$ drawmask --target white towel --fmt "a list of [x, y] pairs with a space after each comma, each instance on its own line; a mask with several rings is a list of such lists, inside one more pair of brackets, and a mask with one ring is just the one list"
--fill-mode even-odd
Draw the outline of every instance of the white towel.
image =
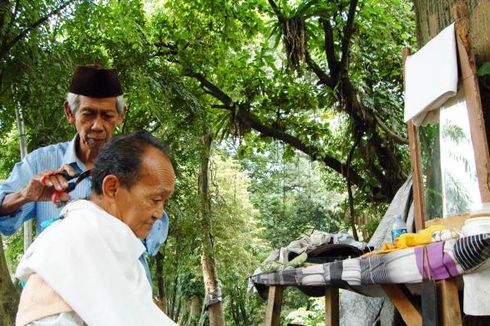
[[415, 54], [407, 57], [405, 65], [405, 102], [404, 121], [407, 122], [411, 119], [416, 126], [420, 125], [424, 120], [428, 112], [438, 108], [457, 92], [458, 78], [457, 49], [456, 44], [454, 22], [442, 31]]
[[144, 269], [139, 259], [145, 248], [128, 226], [93, 203], [85, 200], [78, 200], [67, 205], [61, 213], [66, 217], [44, 230], [29, 248], [17, 268], [16, 277], [23, 280], [28, 278], [31, 273], [36, 273], [72, 307], [75, 312], [90, 326], [118, 325], [125, 326], [140, 325], [145, 326], [162, 325], [167, 326], [176, 324], [160, 310], [153, 301], [150, 285], [147, 280]]

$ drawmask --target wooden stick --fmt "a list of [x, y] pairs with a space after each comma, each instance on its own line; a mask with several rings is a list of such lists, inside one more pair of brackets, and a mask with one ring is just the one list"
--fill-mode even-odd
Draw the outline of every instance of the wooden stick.
[[403, 292], [398, 285], [390, 284], [383, 284], [381, 286], [387, 295], [402, 317], [405, 322], [408, 326], [422, 326], [422, 317], [420, 313], [413, 304]]
[[455, 279], [446, 279], [448, 280], [443, 280], [438, 284], [439, 288], [439, 300], [441, 308], [440, 312], [441, 316], [442, 326], [453, 326], [462, 325], [462, 316], [459, 302], [458, 289]]
[[425, 205], [424, 198], [422, 177], [421, 168], [421, 158], [419, 142], [418, 138], [417, 129], [411, 120], [407, 124], [408, 131], [409, 145], [409, 150], [411, 163], [412, 179], [412, 185], [414, 205], [415, 225], [415, 233], [425, 228]]
[[339, 326], [339, 289], [336, 287], [327, 287], [325, 290], [325, 326]]
[[280, 317], [282, 301], [283, 291], [283, 287], [279, 286], [270, 286], [268, 294], [268, 301], [266, 311], [265, 326], [280, 326]]
[[[421, 169], [420, 147], [418, 138], [417, 129], [411, 120], [407, 123], [409, 144], [409, 151], [411, 164], [413, 199], [414, 200], [415, 230], [416, 232], [425, 228], [425, 207]], [[411, 54], [409, 48], [404, 48], [401, 53], [403, 61], [403, 65], [404, 67], [407, 56]]]
[[456, 21], [456, 38], [463, 84], [470, 126], [470, 130], [474, 153], [480, 193], [482, 202], [486, 202], [490, 201], [490, 156], [483, 112], [478, 81], [476, 74], [476, 66], [474, 57], [471, 50], [469, 30], [469, 19], [466, 5], [463, 3], [458, 3], [453, 8], [453, 14]]

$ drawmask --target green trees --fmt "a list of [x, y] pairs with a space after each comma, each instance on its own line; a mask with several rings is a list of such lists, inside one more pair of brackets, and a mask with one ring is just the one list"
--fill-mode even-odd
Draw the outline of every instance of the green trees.
[[[15, 142], [18, 138], [10, 131], [15, 128], [15, 109], [21, 106], [26, 109], [37, 104], [37, 93], [42, 87], [45, 92], [49, 86], [45, 82], [49, 75], [38, 74], [36, 60], [43, 61], [49, 54], [49, 46], [50, 33], [49, 28], [45, 28], [48, 22], [68, 14], [71, 5], [78, 1], [0, 1], [0, 138], [2, 143], [0, 164], [3, 168], [2, 176], [6, 175], [14, 163], [21, 156], [12, 149], [19, 147]], [[18, 300], [18, 293], [11, 281], [7, 267], [2, 246], [0, 254], [0, 319], [5, 324], [13, 324]], [[53, 129], [60, 132], [54, 125], [44, 131], [48, 136], [43, 138], [48, 142]], [[34, 124], [41, 129], [44, 123], [44, 119], [36, 119]], [[60, 65], [53, 67], [53, 71], [59, 69]], [[28, 121], [31, 115], [25, 115]], [[33, 146], [37, 141], [30, 141]], [[52, 95], [45, 98], [53, 99]], [[48, 104], [46, 100], [43, 104]]]
[[[395, 130], [401, 130], [401, 67], [398, 53], [401, 47], [412, 43], [413, 19], [409, 5], [404, 1], [383, 2], [371, 1], [339, 1], [325, 3], [313, 1], [292, 3], [285, 1], [236, 2], [221, 6], [206, 5], [206, 1], [197, 1], [192, 4], [170, 5], [163, 6], [160, 24], [163, 56], [170, 62], [176, 62], [182, 73], [193, 78], [205, 93], [210, 95], [222, 130], [241, 135], [252, 129], [255, 136], [277, 139], [321, 162], [350, 180], [352, 184], [375, 200], [389, 201], [398, 187], [405, 179], [407, 171], [403, 150], [406, 139]], [[184, 32], [171, 27], [182, 20], [187, 26]], [[395, 19], [389, 13], [395, 13], [400, 19]], [[189, 40], [188, 34], [199, 36]], [[351, 161], [346, 160], [352, 150]]]
[[[224, 310], [227, 323], [239, 325], [258, 324], [259, 301], [244, 296], [246, 278], [271, 248], [283, 245], [300, 235], [316, 229], [333, 232], [343, 227], [361, 231], [359, 226], [377, 218], [374, 207], [389, 200], [408, 173], [404, 129], [401, 119], [402, 91], [399, 48], [414, 43], [411, 4], [405, 0], [376, 1], [372, 0], [296, 1], [274, 0], [114, 1], [24, 1], [0, 2], [0, 141], [0, 173], [5, 177], [17, 160], [14, 109], [20, 107], [25, 119], [29, 149], [71, 138], [73, 131], [64, 120], [62, 105], [68, 79], [75, 64], [94, 62], [116, 67], [120, 72], [129, 106], [126, 122], [118, 133], [146, 128], [167, 141], [175, 161], [178, 181], [176, 194], [168, 206], [171, 223], [170, 240], [151, 263], [155, 274], [155, 293], [169, 315], [185, 324], [204, 322], [201, 307], [204, 291], [200, 264], [201, 246], [210, 236], [214, 243], [215, 262], [225, 301]], [[198, 178], [200, 165], [201, 137], [206, 128], [211, 129], [219, 155], [211, 156], [209, 192], [209, 228], [196, 227], [199, 215]]]

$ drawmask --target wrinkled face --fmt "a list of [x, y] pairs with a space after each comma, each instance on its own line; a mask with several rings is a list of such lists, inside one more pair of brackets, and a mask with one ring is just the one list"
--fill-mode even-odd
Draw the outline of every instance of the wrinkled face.
[[154, 222], [163, 216], [164, 208], [167, 201], [173, 193], [175, 181], [175, 174], [172, 166], [170, 162], [161, 152], [154, 148], [150, 147], [143, 154], [140, 176], [130, 189], [123, 187], [119, 187], [116, 193], [115, 200], [116, 209], [114, 215], [127, 224], [137, 237], [142, 239], [146, 238], [152, 227]]
[[82, 152], [91, 151], [98, 153], [103, 146], [112, 136], [113, 131], [116, 126], [123, 121], [123, 115], [118, 113], [116, 107], [116, 97], [104, 98], [94, 98], [80, 95], [79, 100], [79, 107], [74, 114], [65, 105], [65, 111], [69, 122], [74, 124], [80, 138], [79, 148]]

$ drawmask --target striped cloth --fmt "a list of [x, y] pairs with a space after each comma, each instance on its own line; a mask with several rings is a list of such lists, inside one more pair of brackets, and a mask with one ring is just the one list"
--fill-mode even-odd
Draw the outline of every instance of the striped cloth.
[[469, 273], [483, 264], [490, 256], [490, 234], [480, 234], [453, 240], [433, 243], [428, 245], [404, 249], [388, 253], [348, 259], [322, 264], [293, 269], [294, 268], [272, 273], [262, 273], [251, 276], [250, 280], [257, 285], [288, 285], [302, 287], [317, 287], [334, 285], [341, 288], [347, 288], [365, 285], [403, 283], [418, 283], [425, 279], [442, 280]]
[[478, 268], [480, 266], [490, 257], [490, 234], [481, 234], [462, 238], [455, 244], [454, 249], [454, 254], [455, 258], [459, 263], [464, 270], [467, 271]]

